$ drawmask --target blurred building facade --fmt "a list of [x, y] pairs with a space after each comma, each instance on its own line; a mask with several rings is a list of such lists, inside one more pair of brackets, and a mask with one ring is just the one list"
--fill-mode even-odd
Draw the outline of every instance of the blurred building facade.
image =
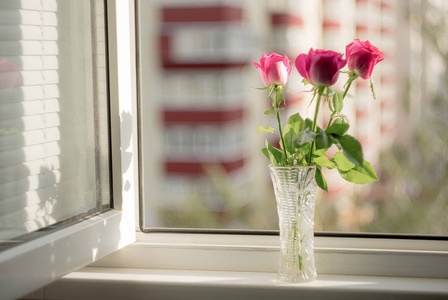
[[[161, 211], [170, 211], [180, 220], [187, 215], [196, 216], [190, 211], [194, 207], [214, 218], [224, 220], [220, 227], [240, 226], [244, 221], [229, 221], [225, 216], [229, 209], [243, 209], [260, 205], [262, 201], [274, 202], [266, 167], [268, 163], [260, 151], [268, 134], [256, 134], [257, 125], [276, 127], [275, 120], [262, 114], [270, 107], [266, 92], [253, 89], [263, 85], [250, 61], [258, 61], [263, 53], [275, 52], [288, 55], [292, 65], [299, 54], [308, 52], [310, 48], [323, 48], [345, 53], [345, 46], [357, 38], [369, 41], [385, 53], [385, 61], [377, 66], [373, 74], [377, 99], [373, 101], [369, 80], [358, 79], [350, 92], [353, 97], [345, 99], [343, 112], [350, 120], [350, 131], [362, 144], [366, 160], [370, 161], [381, 176], [379, 162], [380, 154], [394, 143], [403, 125], [399, 121], [401, 110], [398, 100], [404, 96], [403, 84], [408, 78], [396, 74], [405, 67], [415, 67], [410, 57], [398, 56], [397, 48], [410, 46], [411, 53], [422, 51], [422, 46], [404, 37], [412, 35], [407, 13], [412, 1], [374, 0], [285, 0], [281, 1], [187, 0], [188, 1], [141, 1], [140, 38], [142, 123], [145, 225], [150, 226], [166, 226], [185, 227], [175, 221], [167, 223]], [[355, 186], [344, 181], [335, 170], [324, 174], [329, 184], [329, 192], [319, 194], [319, 202], [333, 203], [337, 220], [343, 220], [340, 228], [351, 229], [350, 222], [361, 222], [355, 218], [369, 220], [369, 213], [356, 208], [352, 195], [357, 194], [356, 201], [368, 199], [378, 185]], [[314, 107], [308, 108], [311, 96], [294, 67], [287, 86], [287, 107], [282, 116], [284, 125], [288, 116], [298, 112], [304, 117], [311, 117]], [[228, 202], [229, 192], [225, 188], [234, 189], [244, 196], [237, 199], [237, 204]], [[341, 89], [347, 78], [342, 73], [336, 87]], [[324, 110], [320, 121], [324, 124], [330, 115]], [[259, 229], [257, 225], [243, 224], [247, 229]], [[185, 226], [203, 226], [187, 221]], [[225, 181], [224, 187], [216, 179]]]

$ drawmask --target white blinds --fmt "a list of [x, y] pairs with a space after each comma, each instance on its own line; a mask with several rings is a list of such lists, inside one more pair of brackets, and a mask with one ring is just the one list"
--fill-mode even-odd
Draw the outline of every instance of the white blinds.
[[29, 0], [23, 1], [0, 1], [0, 241], [8, 240], [90, 210], [96, 207], [95, 160], [95, 131], [94, 104], [95, 78], [93, 70], [92, 35], [92, 26], [90, 1]]

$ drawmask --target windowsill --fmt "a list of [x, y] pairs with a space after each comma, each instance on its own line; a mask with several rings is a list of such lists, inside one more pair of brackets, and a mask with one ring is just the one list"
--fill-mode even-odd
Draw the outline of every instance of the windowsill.
[[[137, 233], [137, 242], [95, 263], [93, 267], [133, 268], [211, 271], [259, 272], [276, 273], [278, 266], [278, 257], [280, 249], [279, 236], [253, 235], [162, 233], [151, 233], [147, 234]], [[433, 241], [362, 238], [315, 237], [315, 257], [316, 267], [319, 274], [340, 275], [435, 278], [448, 279], [448, 241]]]
[[[382, 296], [389, 296], [395, 299], [448, 298], [448, 249], [447, 241], [432, 241], [315, 237], [315, 253], [318, 276], [317, 281], [301, 284], [284, 284], [276, 281], [279, 247], [279, 236], [191, 234], [138, 234], [136, 242], [116, 252], [89, 266], [69, 274], [45, 288], [45, 299], [134, 299], [151, 297], [157, 299], [199, 299], [288, 299], [299, 295], [307, 299], [318, 299], [327, 297], [332, 299], [353, 298], [377, 299]], [[37, 297], [27, 297], [31, 299], [42, 299]]]
[[58, 281], [45, 288], [45, 299], [141, 299], [149, 297], [153, 299], [276, 299], [287, 299], [301, 297], [308, 299], [325, 298], [338, 299], [360, 299], [378, 299], [378, 297], [393, 297], [399, 299], [444, 298], [448, 297], [448, 279], [408, 278], [399, 277], [334, 275], [319, 274], [317, 280], [308, 283], [296, 284], [279, 283], [276, 279], [276, 273], [258, 272], [202, 271], [196, 270], [173, 270], [118, 268], [86, 267], [76, 272], [70, 273]]

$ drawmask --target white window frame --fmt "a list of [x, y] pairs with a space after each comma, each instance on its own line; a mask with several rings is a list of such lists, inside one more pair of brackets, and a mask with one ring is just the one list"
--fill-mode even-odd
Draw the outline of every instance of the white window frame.
[[[114, 209], [41, 237], [0, 252], [0, 299], [15, 299], [44, 286], [66, 274], [95, 261], [135, 241], [135, 204], [138, 197], [138, 165], [137, 128], [136, 118], [132, 116], [132, 122], [122, 122], [121, 118], [122, 114], [129, 114], [135, 117], [137, 112], [136, 103], [135, 64], [134, 5], [133, 1], [107, 0], [107, 8], [110, 90], [112, 177], [113, 201]], [[132, 155], [131, 166], [123, 166], [121, 158], [123, 154]], [[131, 136], [131, 145], [126, 149], [121, 148], [122, 142], [128, 141]]]

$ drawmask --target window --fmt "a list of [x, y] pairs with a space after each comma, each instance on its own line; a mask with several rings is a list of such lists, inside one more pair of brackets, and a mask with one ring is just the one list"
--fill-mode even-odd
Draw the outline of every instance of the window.
[[[52, 238], [44, 248], [46, 264], [42, 263], [42, 258], [30, 260], [23, 256], [24, 261], [11, 263], [0, 253], [0, 289], [5, 297], [13, 298], [19, 294], [4, 294], [14, 288], [24, 293], [20, 288], [27, 277], [32, 282], [28, 290], [41, 286], [64, 273], [82, 266], [132, 241], [133, 219], [137, 177], [135, 173], [136, 125], [133, 79], [134, 75], [133, 62], [133, 1], [108, 1], [109, 48], [111, 111], [111, 144], [113, 168], [114, 208], [121, 212], [110, 211], [58, 232], [72, 237], [62, 243]], [[223, 177], [227, 179], [217, 181], [226, 192], [226, 184], [243, 187], [239, 189], [232, 189], [230, 194], [238, 205], [236, 213], [244, 212], [251, 203], [250, 197], [243, 197], [247, 190], [245, 176], [238, 177], [235, 172], [229, 179], [226, 174], [238, 169], [239, 162], [234, 161], [236, 155], [230, 155], [228, 160], [223, 160], [220, 167], [209, 165], [207, 171], [216, 174], [208, 177], [192, 176], [187, 181], [179, 172], [167, 179], [159, 175], [163, 168], [158, 162], [161, 155], [170, 155], [175, 158], [180, 154], [186, 154], [177, 148], [179, 144], [186, 145], [193, 151], [219, 152], [221, 140], [246, 141], [248, 134], [238, 122], [248, 122], [238, 117], [240, 109], [235, 107], [213, 115], [214, 122], [191, 122], [187, 125], [193, 128], [190, 140], [183, 140], [177, 131], [167, 131], [174, 128], [185, 129], [185, 124], [172, 123], [163, 132], [159, 130], [159, 120], [167, 118], [172, 111], [159, 103], [149, 93], [143, 93], [141, 105], [143, 117], [141, 147], [153, 151], [141, 153], [144, 159], [144, 195], [154, 197], [159, 193], [163, 198], [166, 206], [179, 206], [178, 198], [190, 191], [204, 195], [207, 206], [199, 201], [199, 209], [213, 207], [215, 211], [207, 210], [203, 216], [192, 210], [192, 218], [182, 210], [180, 215], [188, 217], [187, 227], [223, 227], [209, 215], [227, 217], [219, 206], [226, 205], [225, 200], [212, 201], [216, 195], [213, 179]], [[105, 273], [110, 275], [111, 267], [133, 268], [174, 269], [163, 274], [176, 274], [178, 269], [199, 270], [202, 278], [213, 286], [216, 282], [205, 276], [204, 270], [275, 272], [278, 240], [275, 236], [260, 235], [256, 236], [200, 234], [138, 234], [139, 242], [95, 264], [106, 268]], [[415, 240], [385, 239], [350, 239], [332, 236], [316, 238], [317, 262], [324, 267], [318, 272], [333, 274], [382, 275], [446, 278], [446, 241], [427, 241], [417, 244]], [[239, 90], [233, 92], [232, 87], [241, 84], [241, 70], [233, 66], [225, 76], [237, 75], [233, 83], [223, 90], [224, 82], [219, 80], [212, 83], [218, 91], [216, 100], [227, 106], [224, 94], [245, 95]], [[144, 214], [146, 225], [159, 226], [168, 222], [153, 203], [148, 201]], [[165, 89], [174, 93], [179, 91], [170, 90], [156, 77], [143, 77], [141, 87], [143, 91]], [[275, 209], [267, 203], [256, 203], [260, 213], [254, 215], [263, 222], [270, 221], [261, 212], [270, 212], [275, 220]], [[115, 270], [120, 275], [107, 277], [112, 280], [122, 275], [142, 286], [129, 270]], [[157, 73], [156, 64], [143, 59], [140, 70]], [[75, 283], [73, 290], [64, 286], [59, 291], [66, 295], [81, 290]], [[251, 90], [250, 104], [263, 102], [261, 97]], [[154, 11], [141, 11], [141, 21], [152, 19]], [[140, 31], [141, 37], [156, 29], [152, 26], [142, 26]], [[73, 264], [81, 245], [83, 256], [90, 256]], [[156, 44], [151, 44], [144, 50], [153, 56], [156, 52]], [[104, 285], [92, 283], [92, 275], [86, 283], [103, 291]], [[163, 280], [175, 280], [185, 273], [181, 272], [171, 278], [165, 276]], [[1, 274], [7, 274], [20, 280], [6, 280]], [[193, 111], [200, 118], [209, 118], [209, 109], [205, 115]], [[386, 290], [391, 291], [390, 279], [386, 278]], [[172, 287], [159, 282], [155, 284], [163, 289]], [[117, 289], [130, 286], [114, 282]], [[155, 271], [138, 269], [141, 275]], [[368, 281], [362, 283], [373, 287], [376, 282]], [[204, 81], [212, 81], [212, 70]], [[149, 2], [143, 1], [137, 9], [141, 9]], [[40, 280], [40, 274], [46, 274], [47, 280]], [[230, 8], [230, 17], [235, 16], [235, 11]], [[193, 202], [186, 202], [185, 207], [190, 208]], [[242, 228], [242, 224], [232, 223], [237, 228]], [[195, 280], [194, 288], [202, 288]], [[148, 40], [142, 39], [140, 44], [145, 45]], [[268, 223], [258, 228], [270, 228]], [[99, 274], [101, 282], [105, 283], [104, 277]], [[182, 287], [193, 287], [182, 282]], [[129, 295], [129, 289], [124, 290], [123, 294]], [[230, 128], [237, 123], [237, 130]], [[341, 285], [337, 278], [334, 285]], [[106, 247], [112, 243], [119, 246]], [[254, 11], [254, 16], [259, 15], [259, 11]], [[253, 80], [258, 82], [255, 74]], [[266, 168], [262, 165], [260, 171]], [[383, 272], [385, 267], [389, 272]]]
[[134, 215], [135, 179], [133, 134], [136, 130], [131, 118], [134, 112], [133, 81], [130, 75], [135, 68], [131, 52], [133, 16], [132, 3], [107, 1], [66, 1], [45, 0], [41, 1], [1, 1], [0, 7], [0, 143], [0, 286], [2, 297], [15, 298], [42, 286], [69, 272], [94, 261], [132, 242], [135, 238]]
[[[308, 52], [310, 47], [330, 49], [345, 53], [345, 46], [355, 38], [369, 40], [384, 52], [386, 58], [373, 72], [378, 100], [372, 101], [368, 82], [359, 81], [352, 91], [354, 98], [346, 101], [344, 111], [351, 121], [351, 133], [361, 140], [367, 160], [371, 161], [380, 177], [379, 183], [359, 186], [347, 183], [331, 171], [325, 174], [330, 185], [330, 192], [318, 194], [315, 231], [391, 233], [447, 235], [447, 193], [444, 188], [448, 173], [444, 129], [447, 110], [444, 88], [446, 63], [444, 59], [446, 27], [444, 21], [448, 8], [443, 1], [352, 1], [348, 4], [341, 1], [265, 1], [255, 4], [248, 1], [140, 1], [141, 122], [143, 190], [142, 205], [143, 212], [142, 229], [164, 228], [277, 229], [277, 223], [275, 203], [266, 167], [268, 163], [260, 151], [268, 134], [255, 134], [258, 125], [275, 127], [271, 118], [262, 114], [270, 107], [265, 94], [252, 88], [261, 86], [258, 74], [249, 61], [258, 60], [263, 52], [287, 53], [292, 62], [299, 53]], [[306, 116], [310, 97], [300, 89], [300, 76], [294, 71], [288, 82], [287, 109], [283, 118], [298, 111]]]
[[0, 241], [19, 240], [26, 234], [73, 218], [77, 219], [103, 211], [111, 206], [108, 127], [106, 50], [104, 4], [93, 5], [88, 2], [66, 2], [44, 1], [33, 4], [1, 2], [2, 23], [5, 33], [1, 37], [2, 77], [0, 129], [1, 133], [0, 180]]

